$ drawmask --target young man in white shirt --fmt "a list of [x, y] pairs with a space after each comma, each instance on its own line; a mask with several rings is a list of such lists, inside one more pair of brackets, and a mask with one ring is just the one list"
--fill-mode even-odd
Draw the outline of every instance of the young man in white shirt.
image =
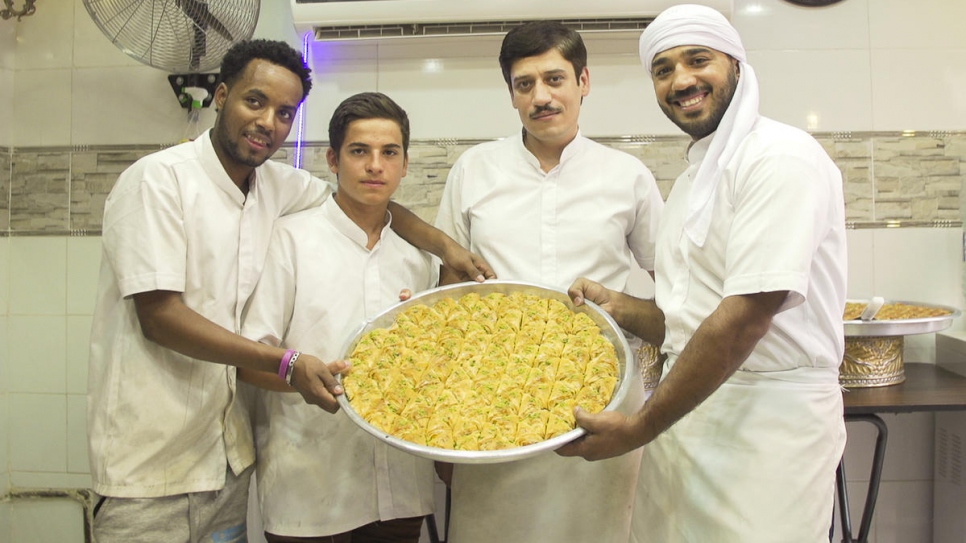
[[[225, 542], [244, 541], [248, 486], [254, 454], [247, 412], [236, 403], [236, 366], [266, 372], [289, 372], [291, 382], [306, 400], [334, 412], [341, 390], [326, 363], [306, 352], [290, 365], [283, 349], [251, 341], [238, 335], [241, 312], [261, 272], [272, 226], [277, 217], [321, 204], [330, 193], [326, 184], [304, 171], [268, 160], [288, 137], [297, 109], [311, 88], [310, 74], [300, 54], [282, 41], [253, 40], [239, 43], [226, 54], [214, 100], [218, 113], [214, 128], [193, 141], [144, 157], [122, 173], [105, 204], [102, 265], [92, 329], [89, 369], [88, 417], [91, 471], [95, 491], [102, 497], [95, 508], [94, 529], [98, 542], [185, 542], [212, 539]], [[409, 213], [409, 233], [473, 278], [490, 271], [474, 257]]]
[[[565, 290], [578, 276], [590, 276], [616, 290], [625, 290], [635, 266], [648, 270], [653, 267], [655, 232], [663, 202], [652, 173], [636, 158], [581, 136], [578, 124], [581, 103], [591, 90], [586, 49], [578, 33], [556, 22], [536, 21], [511, 29], [502, 43], [500, 62], [512, 104], [520, 116], [523, 129], [502, 140], [481, 144], [466, 151], [450, 171], [435, 225], [488, 260], [502, 279], [527, 281]], [[547, 453], [531, 459], [503, 464], [455, 466], [452, 477], [452, 510], [449, 537], [461, 543], [530, 543], [536, 541], [626, 543], [640, 457], [632, 455], [596, 465]], [[632, 413], [644, 402], [643, 384], [635, 366], [632, 389], [621, 409]], [[634, 348], [641, 344], [632, 338]]]
[[[278, 220], [262, 276], [243, 319], [243, 334], [258, 341], [286, 349], [301, 345], [327, 360], [337, 360], [345, 343], [366, 319], [375, 316], [399, 300], [401, 291], [419, 292], [437, 284], [435, 259], [404, 241], [389, 228], [392, 217], [386, 206], [408, 170], [409, 121], [405, 112], [386, 95], [371, 92], [354, 95], [338, 105], [329, 126], [328, 164], [339, 180], [336, 193], [320, 206]], [[342, 415], [332, 416], [304, 403], [275, 376], [242, 370], [241, 377], [276, 391], [259, 391], [256, 432], [258, 494], [268, 543], [302, 542], [357, 543], [367, 541], [417, 543], [424, 516], [433, 512], [433, 463], [383, 444]]]

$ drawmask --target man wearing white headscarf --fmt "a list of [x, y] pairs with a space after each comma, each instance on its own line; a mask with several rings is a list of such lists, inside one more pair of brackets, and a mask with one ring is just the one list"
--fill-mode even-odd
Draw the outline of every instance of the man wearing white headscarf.
[[684, 5], [665, 10], [644, 32], [639, 43], [642, 62], [652, 78], [659, 105], [668, 117], [693, 139], [688, 151], [689, 168], [677, 179], [666, 204], [657, 242], [655, 300], [640, 300], [580, 279], [570, 289], [576, 303], [588, 298], [604, 306], [624, 328], [661, 347], [668, 357], [666, 375], [644, 407], [632, 417], [613, 412], [594, 415], [578, 412], [578, 422], [589, 434], [559, 452], [598, 461], [644, 446], [631, 542], [827, 542], [833, 506], [835, 469], [844, 448], [845, 435], [838, 369], [844, 350], [842, 315], [846, 286], [846, 251], [841, 174], [819, 144], [807, 133], [758, 115], [758, 83], [736, 30], [721, 14], [707, 7]]

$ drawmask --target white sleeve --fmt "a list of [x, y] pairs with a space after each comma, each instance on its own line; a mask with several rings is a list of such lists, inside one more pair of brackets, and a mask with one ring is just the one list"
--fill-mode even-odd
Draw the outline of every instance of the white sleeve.
[[122, 296], [157, 290], [184, 292], [186, 281], [187, 238], [184, 220], [184, 214], [175, 174], [165, 166], [149, 160], [136, 163], [122, 173], [105, 206], [103, 225], [103, 241], [106, 256], [115, 273]]
[[790, 294], [782, 308], [787, 309], [801, 303], [807, 294], [809, 275], [817, 245], [828, 228], [827, 211], [831, 196], [828, 192], [829, 184], [823, 178], [824, 174], [818, 165], [804, 157], [785, 154], [779, 155], [772, 154], [761, 158], [751, 165], [735, 186], [735, 216], [728, 241], [724, 295], [731, 295], [788, 290]]
[[288, 231], [283, 228], [275, 227], [263, 271], [243, 313], [241, 332], [244, 337], [263, 343], [279, 347], [284, 343], [293, 314], [296, 294], [294, 263], [295, 259], [293, 239]]
[[442, 195], [435, 222], [435, 227], [444, 232], [465, 248], [470, 248], [469, 223], [467, 216], [462, 207], [463, 195], [463, 185], [464, 173], [462, 160], [458, 160], [448, 173], [447, 180]]
[[663, 210], [664, 202], [653, 175], [648, 168], [642, 164], [641, 171], [637, 173], [634, 187], [636, 199], [636, 212], [635, 221], [630, 233], [627, 237], [628, 246], [638, 264], [645, 270], [654, 271], [655, 249], [658, 227]]

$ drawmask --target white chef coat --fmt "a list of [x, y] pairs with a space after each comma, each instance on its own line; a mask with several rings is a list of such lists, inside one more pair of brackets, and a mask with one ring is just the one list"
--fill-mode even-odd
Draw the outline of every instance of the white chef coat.
[[[422, 516], [434, 511], [434, 463], [390, 447], [364, 432], [343, 413], [330, 414], [304, 402], [299, 394], [259, 391], [256, 432], [258, 491], [265, 531], [278, 535], [302, 537], [338, 534], [378, 520]], [[320, 207], [279, 220], [263, 273], [243, 319], [243, 335], [265, 343], [301, 349], [326, 361], [337, 360], [347, 342], [363, 323], [399, 301], [399, 292], [406, 287], [416, 293], [436, 285], [438, 265], [432, 256], [408, 244], [386, 225], [377, 244], [368, 251], [366, 233], [344, 214], [332, 197]]]
[[827, 541], [833, 503], [834, 472], [844, 447], [844, 419], [838, 372], [844, 349], [843, 318], [847, 270], [843, 198], [840, 172], [818, 143], [805, 132], [762, 117], [724, 170], [717, 193], [709, 235], [702, 249], [693, 244], [683, 230], [691, 178], [706, 150], [710, 136], [694, 144], [689, 151], [690, 168], [675, 183], [665, 209], [657, 251], [656, 301], [665, 314], [667, 330], [664, 348], [670, 369], [696, 330], [726, 296], [788, 290], [789, 294], [768, 331], [736, 374], [700, 406], [645, 448], [634, 521], [634, 541], [674, 542], [718, 542]]
[[540, 283], [566, 289], [578, 276], [586, 276], [614, 290], [625, 291], [633, 259], [645, 270], [653, 270], [657, 226], [663, 203], [652, 173], [635, 157], [605, 146], [579, 135], [564, 149], [559, 165], [546, 174], [541, 170], [538, 159], [526, 149], [519, 133], [504, 139], [480, 144], [464, 152], [450, 171], [436, 218], [436, 226], [489, 262], [499, 278]]
[[[579, 276], [586, 276], [618, 291], [625, 290], [633, 261], [645, 269], [652, 269], [657, 225], [663, 202], [651, 172], [636, 158], [579, 136], [564, 149], [559, 165], [545, 174], [536, 157], [525, 148], [520, 133], [503, 140], [481, 144], [465, 152], [450, 171], [435, 225], [488, 261], [499, 278], [527, 281], [565, 289]], [[453, 476], [450, 538], [454, 543], [489, 542], [515, 543], [550, 542], [626, 542], [640, 457], [639, 450], [615, 459], [591, 463], [579, 458], [564, 458], [549, 452], [533, 458], [505, 464], [456, 465]], [[632, 414], [643, 404], [644, 390], [636, 364], [630, 392], [619, 410]]]
[[231, 180], [218, 160], [207, 132], [195, 140], [144, 157], [122, 173], [106, 201], [103, 228], [103, 255], [91, 336], [89, 367], [88, 422], [91, 470], [95, 492], [105, 496], [146, 498], [222, 489], [228, 465], [237, 474], [253, 463], [252, 435], [246, 412], [234, 404], [236, 368], [192, 359], [148, 341], [142, 334], [131, 295], [155, 290], [180, 291], [187, 306], [222, 327], [237, 332], [241, 311], [259, 276], [274, 220], [282, 215], [320, 204], [329, 193], [328, 185], [305, 172], [271, 160], [256, 169], [247, 198]]

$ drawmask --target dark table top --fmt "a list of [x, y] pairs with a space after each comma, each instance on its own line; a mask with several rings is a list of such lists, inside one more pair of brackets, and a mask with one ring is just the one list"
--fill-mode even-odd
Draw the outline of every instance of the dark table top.
[[933, 364], [917, 363], [904, 363], [905, 383], [881, 387], [848, 389], [843, 394], [846, 415], [880, 413], [904, 413], [920, 411], [945, 411], [966, 410], [966, 378]]

